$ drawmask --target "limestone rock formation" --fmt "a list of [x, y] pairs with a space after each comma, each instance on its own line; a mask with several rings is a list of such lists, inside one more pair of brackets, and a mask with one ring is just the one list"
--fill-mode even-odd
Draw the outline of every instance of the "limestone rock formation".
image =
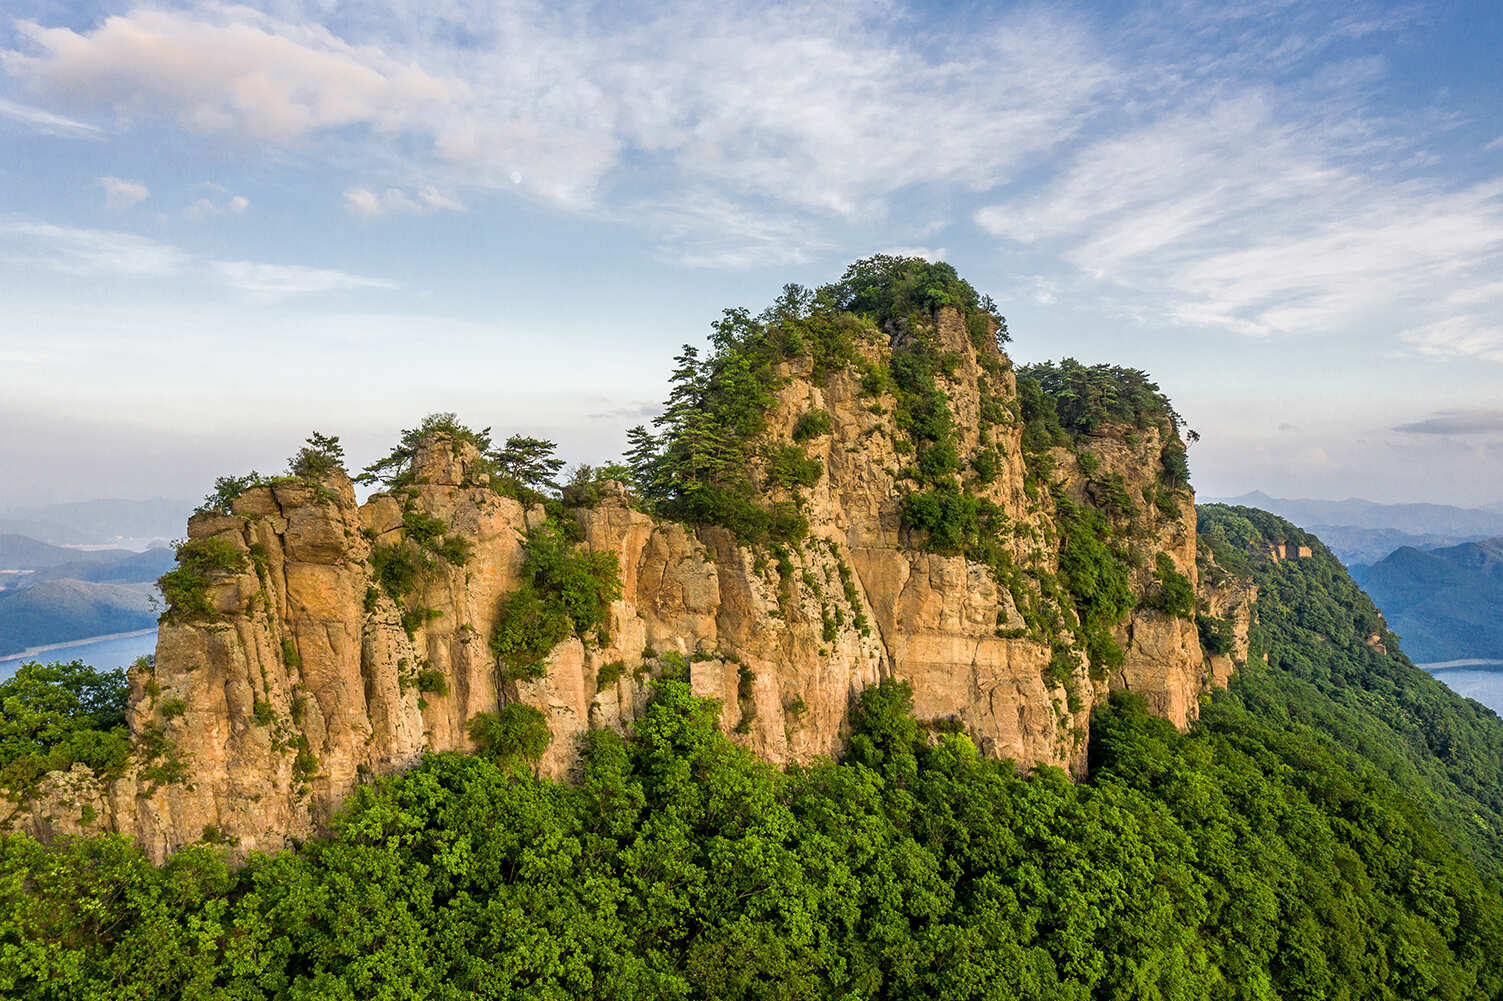
[[[321, 832], [356, 785], [409, 767], [429, 751], [470, 750], [469, 720], [517, 701], [542, 710], [553, 738], [537, 766], [547, 776], [569, 776], [585, 730], [625, 727], [644, 710], [654, 676], [683, 670], [696, 693], [722, 702], [721, 725], [731, 737], [772, 762], [803, 762], [839, 751], [855, 694], [888, 676], [910, 681], [921, 721], [965, 730], [987, 755], [1082, 771], [1090, 709], [1115, 687], [1141, 692], [1158, 712], [1185, 727], [1206, 685], [1226, 683], [1237, 651], [1205, 656], [1192, 620], [1141, 604], [1115, 624], [1122, 664], [1094, 677], [1068, 628], [1040, 631], [1019, 607], [1042, 595], [1058, 566], [1061, 534], [1050, 484], [1074, 504], [1095, 505], [1104, 482], [1146, 499], [1159, 478], [1160, 432], [1105, 426], [1081, 450], [1057, 449], [1043, 491], [1026, 469], [1015, 379], [1009, 362], [974, 346], [956, 309], [939, 309], [932, 334], [956, 363], [942, 378], [963, 457], [993, 447], [1001, 466], [979, 491], [1007, 517], [1009, 559], [1026, 573], [1008, 587], [985, 564], [928, 551], [902, 519], [903, 441], [888, 393], [873, 395], [855, 364], [815, 380], [809, 359], [789, 359], [764, 433], [771, 441], [790, 441], [800, 416], [822, 409], [829, 429], [804, 443], [824, 474], [797, 498], [809, 523], [808, 539], [780, 554], [743, 544], [726, 528], [661, 521], [634, 506], [625, 489], [611, 489], [596, 505], [566, 511], [585, 550], [615, 553], [623, 580], [603, 634], [571, 637], [552, 650], [543, 677], [511, 677], [488, 646], [504, 599], [520, 585], [527, 536], [547, 515], [493, 489], [480, 454], [469, 444], [441, 434], [422, 441], [414, 456], [412, 485], [359, 503], [345, 474], [255, 487], [235, 500], [231, 513], [195, 515], [187, 533], [192, 540], [219, 540], [243, 557], [241, 568], [211, 575], [212, 614], [163, 621], [154, 666], [133, 673], [130, 725], [143, 749], [126, 775], [107, 783], [80, 770], [54, 776], [0, 822], [44, 837], [99, 828], [133, 834], [156, 859], [200, 838], [223, 839], [239, 854], [274, 849]], [[1194, 585], [1197, 573], [1194, 506], [1184, 494], [1168, 512], [1143, 501], [1116, 516], [1137, 599], [1151, 594], [1160, 553]], [[414, 525], [442, 523], [444, 538], [464, 540], [464, 561], [423, 555], [429, 566], [400, 603], [380, 582], [379, 556], [416, 546]], [[1201, 592], [1212, 614], [1233, 619], [1244, 650], [1250, 594], [1234, 587]], [[881, 364], [899, 339], [862, 341], [860, 359]], [[1005, 413], [984, 433], [983, 407]]]

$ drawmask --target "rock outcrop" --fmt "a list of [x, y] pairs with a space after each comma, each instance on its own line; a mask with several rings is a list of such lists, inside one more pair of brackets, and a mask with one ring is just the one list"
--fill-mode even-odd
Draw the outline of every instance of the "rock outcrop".
[[[488, 647], [504, 598], [521, 584], [527, 534], [547, 517], [492, 488], [474, 447], [444, 435], [423, 440], [413, 460], [412, 486], [359, 503], [345, 475], [253, 487], [233, 502], [232, 513], [195, 515], [188, 537], [219, 540], [243, 556], [243, 567], [212, 575], [212, 615], [165, 620], [153, 665], [133, 673], [130, 725], [144, 749], [126, 775], [106, 783], [80, 770], [51, 778], [2, 822], [44, 837], [99, 828], [133, 834], [156, 859], [201, 838], [225, 840], [238, 853], [274, 849], [321, 832], [356, 785], [409, 767], [428, 751], [469, 750], [468, 721], [517, 701], [542, 710], [553, 738], [537, 766], [544, 775], [566, 777], [577, 760], [581, 734], [593, 727], [624, 728], [644, 710], [654, 676], [683, 671], [696, 693], [722, 702], [721, 726], [731, 737], [772, 762], [803, 762], [839, 751], [855, 694], [888, 676], [909, 680], [921, 721], [965, 730], [987, 755], [1083, 771], [1090, 709], [1114, 688], [1134, 690], [1180, 727], [1190, 723], [1207, 684], [1225, 684], [1237, 652], [1204, 654], [1194, 621], [1139, 602], [1111, 630], [1123, 653], [1121, 665], [1093, 675], [1067, 627], [1045, 631], [1026, 621], [1018, 599], [1037, 599], [1058, 569], [1061, 534], [1050, 484], [1074, 504], [1095, 505], [1103, 482], [1143, 500], [1111, 515], [1139, 599], [1152, 593], [1160, 553], [1194, 586], [1197, 570], [1194, 506], [1184, 491], [1167, 511], [1146, 500], [1158, 481], [1161, 431], [1106, 427], [1077, 449], [1058, 448], [1042, 490], [1025, 465], [1015, 379], [1006, 358], [975, 348], [957, 311], [942, 309], [932, 333], [957, 364], [943, 378], [962, 457], [992, 449], [1001, 465], [979, 491], [1006, 515], [1008, 559], [1021, 573], [1010, 587], [986, 564], [928, 551], [902, 520], [903, 442], [888, 394], [873, 395], [854, 364], [816, 380], [808, 358], [789, 361], [764, 433], [771, 441], [789, 441], [802, 414], [827, 412], [828, 429], [803, 443], [824, 474], [797, 498], [810, 527], [805, 542], [778, 552], [744, 545], [724, 527], [690, 527], [643, 514], [622, 489], [567, 512], [585, 549], [616, 554], [623, 582], [604, 634], [569, 638], [552, 650], [542, 678], [511, 678]], [[434, 557], [405, 606], [380, 587], [372, 556], [412, 542], [415, 514], [468, 546], [463, 562]], [[1213, 614], [1233, 620], [1244, 644], [1250, 593], [1224, 588], [1204, 596]], [[877, 364], [893, 349], [881, 338], [858, 345], [863, 359]]]

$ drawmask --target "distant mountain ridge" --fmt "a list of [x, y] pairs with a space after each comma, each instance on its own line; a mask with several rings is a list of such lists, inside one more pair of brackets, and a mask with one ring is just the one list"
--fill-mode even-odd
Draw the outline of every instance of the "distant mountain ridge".
[[154, 602], [155, 588], [147, 584], [111, 584], [56, 580], [0, 593], [0, 656], [14, 655], [32, 647], [121, 632], [150, 628], [156, 624], [158, 610]]
[[55, 545], [106, 544], [121, 539], [172, 539], [181, 536], [183, 523], [196, 505], [192, 500], [158, 498], [146, 500], [106, 499], [15, 507], [0, 513], [0, 532], [20, 534]]
[[1372, 566], [1352, 566], [1351, 575], [1381, 609], [1393, 630], [1401, 637], [1405, 651], [1418, 663], [1432, 663], [1469, 658], [1503, 659], [1503, 537], [1431, 550], [1402, 547]]
[[1264, 509], [1317, 534], [1346, 565], [1373, 564], [1405, 545], [1419, 549], [1440, 548], [1503, 535], [1503, 503], [1489, 508], [1470, 508], [1426, 503], [1385, 504], [1354, 498], [1339, 501], [1277, 498], [1258, 490], [1236, 498], [1218, 498], [1214, 502]]
[[139, 553], [125, 549], [81, 550], [60, 547], [20, 535], [0, 534], [0, 569], [29, 571], [0, 578], [0, 656], [10, 656], [29, 648], [150, 627], [156, 623], [155, 581], [174, 564], [173, 549], [158, 548]]
[[0, 532], [0, 570], [43, 570], [70, 564], [85, 565], [108, 563], [133, 555], [129, 550], [80, 550], [61, 547], [23, 535]]
[[1388, 529], [1411, 534], [1485, 537], [1503, 536], [1503, 509], [1470, 508], [1427, 503], [1386, 504], [1354, 498], [1337, 501], [1310, 499], [1274, 498], [1261, 491], [1254, 491], [1240, 497], [1217, 499], [1217, 503], [1263, 508], [1289, 521], [1372, 529]]

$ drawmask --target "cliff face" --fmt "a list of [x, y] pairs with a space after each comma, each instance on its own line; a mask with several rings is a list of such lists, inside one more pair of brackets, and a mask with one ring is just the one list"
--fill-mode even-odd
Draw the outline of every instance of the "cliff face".
[[[722, 701], [721, 725], [732, 738], [773, 762], [807, 761], [840, 747], [854, 693], [890, 675], [911, 681], [919, 719], [967, 731], [985, 754], [1082, 770], [1090, 708], [1115, 687], [1141, 692], [1155, 710], [1184, 727], [1207, 683], [1225, 683], [1237, 650], [1207, 659], [1193, 621], [1140, 601], [1111, 628], [1123, 654], [1120, 666], [1092, 673], [1070, 628], [1030, 625], [1019, 606], [1047, 593], [1063, 546], [1058, 497], [1087, 507], [1108, 481], [1145, 500], [1159, 478], [1160, 431], [1105, 427], [1079, 449], [1056, 448], [1044, 487], [1029, 482], [1011, 365], [974, 348], [958, 312], [942, 308], [931, 334], [956, 363], [942, 379], [962, 458], [993, 448], [1001, 465], [978, 492], [1006, 514], [1008, 559], [1021, 571], [1011, 586], [981, 563], [928, 551], [902, 518], [904, 449], [888, 394], [873, 395], [854, 365], [814, 380], [808, 358], [788, 360], [764, 433], [771, 442], [791, 441], [800, 415], [825, 410], [829, 430], [805, 442], [824, 473], [798, 497], [811, 528], [805, 542], [778, 554], [742, 545], [728, 530], [660, 521], [631, 506], [624, 490], [568, 512], [586, 549], [617, 554], [622, 593], [611, 605], [608, 636], [571, 637], [553, 649], [543, 677], [512, 679], [488, 649], [502, 603], [520, 584], [527, 533], [546, 518], [490, 488], [472, 446], [442, 435], [421, 442], [413, 462], [414, 485], [358, 505], [347, 477], [255, 487], [234, 501], [232, 514], [194, 516], [190, 539], [219, 539], [244, 557], [244, 568], [211, 574], [212, 614], [164, 622], [153, 667], [132, 676], [131, 726], [144, 748], [126, 775], [105, 783], [80, 770], [50, 778], [3, 822], [43, 837], [98, 828], [132, 834], [157, 858], [203, 837], [228, 839], [238, 852], [272, 850], [320, 831], [356, 784], [409, 767], [428, 750], [469, 749], [468, 721], [516, 701], [541, 709], [553, 737], [537, 768], [547, 775], [568, 776], [589, 727], [624, 727], [644, 709], [654, 675], [684, 669], [696, 693]], [[1168, 511], [1146, 502], [1112, 514], [1113, 539], [1126, 561], [1135, 600], [1154, 593], [1160, 553], [1193, 585], [1197, 574], [1194, 506], [1185, 496]], [[470, 548], [462, 564], [436, 559], [406, 607], [430, 610], [414, 618], [379, 586], [371, 558], [378, 548], [412, 544], [413, 514], [437, 520]], [[1231, 588], [1202, 593], [1218, 615], [1240, 616], [1243, 657], [1249, 595]], [[860, 343], [862, 359], [880, 364], [893, 349], [883, 338]], [[999, 405], [1008, 416], [983, 432], [982, 409]]]

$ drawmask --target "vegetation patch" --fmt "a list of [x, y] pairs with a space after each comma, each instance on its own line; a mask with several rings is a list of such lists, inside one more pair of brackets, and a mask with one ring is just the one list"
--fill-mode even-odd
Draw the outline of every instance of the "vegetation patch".
[[11, 677], [0, 681], [0, 784], [17, 799], [45, 773], [67, 769], [80, 762], [102, 777], [118, 774], [129, 758], [132, 747], [125, 721], [129, 700], [129, 685], [124, 670], [99, 672], [80, 661], [63, 664], [23, 663]]
[[609, 625], [609, 606], [621, 593], [620, 567], [614, 552], [591, 552], [575, 547], [548, 522], [528, 533], [521, 585], [504, 599], [489, 649], [511, 677], [538, 677], [546, 671], [546, 654], [570, 635], [604, 634]]
[[503, 766], [508, 766], [524, 762], [536, 764], [541, 758], [551, 741], [551, 735], [545, 715], [535, 707], [521, 703], [509, 703], [498, 714], [482, 713], [472, 718], [468, 725], [468, 734], [475, 743], [482, 758]]
[[210, 577], [241, 572], [245, 568], [246, 555], [226, 539], [215, 536], [179, 543], [176, 548], [177, 567], [157, 580], [166, 603], [166, 609], [161, 617], [162, 621], [181, 622], [199, 620], [213, 620], [220, 617], [210, 600], [208, 593]]

